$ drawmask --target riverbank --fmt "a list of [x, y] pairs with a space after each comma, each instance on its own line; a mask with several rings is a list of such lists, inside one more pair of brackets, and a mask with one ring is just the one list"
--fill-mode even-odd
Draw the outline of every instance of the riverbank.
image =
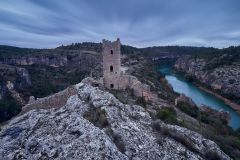
[[[178, 72], [174, 72], [172, 67], [170, 66], [162, 66], [158, 68], [158, 71], [165, 75], [165, 79], [167, 79], [168, 83], [172, 86], [173, 90], [177, 93], [182, 93], [191, 98], [198, 106], [205, 105], [216, 110], [221, 110], [229, 112], [231, 116], [231, 119], [229, 125], [230, 126], [235, 129], [240, 128], [240, 118], [239, 109], [237, 112], [238, 106], [228, 105], [231, 102], [226, 102], [226, 98], [224, 102], [223, 97], [219, 97], [219, 94], [217, 97], [216, 93], [212, 94], [206, 91], [199, 87], [202, 85], [196, 81], [190, 81], [182, 74]], [[233, 109], [234, 106], [237, 109]]]
[[[201, 84], [196, 78], [197, 77], [189, 77], [194, 79], [196, 80], [192, 81], [193, 84], [200, 89], [220, 99], [227, 105], [230, 107], [239, 114], [240, 114], [240, 105], [227, 98], [226, 98], [218, 93], [214, 92], [213, 90], [209, 89]], [[181, 71], [175, 69], [174, 72], [177, 73], [181, 74], [185, 76], [186, 74], [185, 72]]]
[[228, 99], [215, 92], [211, 91], [212, 90], [205, 88], [207, 87], [204, 87], [197, 83], [194, 83], [194, 85], [195, 85], [200, 89], [208, 93], [213, 95], [218, 98], [224, 101], [224, 103], [231, 107], [233, 109], [239, 114], [240, 114], [240, 105], [235, 103]]

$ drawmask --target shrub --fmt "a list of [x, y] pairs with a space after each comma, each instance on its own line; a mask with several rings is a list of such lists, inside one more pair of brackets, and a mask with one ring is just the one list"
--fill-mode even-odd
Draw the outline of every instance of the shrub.
[[239, 135], [240, 133], [240, 128], [236, 129], [236, 131]]
[[143, 97], [138, 97], [136, 101], [136, 104], [140, 105], [144, 107], [146, 107], [147, 102], [146, 101]]
[[221, 160], [221, 158], [216, 152], [212, 151], [208, 151], [207, 153], [206, 151], [205, 158], [208, 160]]
[[[160, 135], [168, 136], [172, 138], [183, 145], [190, 150], [194, 152], [198, 152], [195, 147], [193, 143], [190, 138], [183, 136], [185, 135], [179, 134], [173, 131], [167, 127], [163, 125], [161, 126], [159, 122], [156, 121], [151, 124], [151, 125], [153, 129], [154, 130], [160, 133], [162, 134]], [[161, 144], [161, 138], [159, 137], [157, 137], [157, 143], [160, 144]]]
[[175, 106], [177, 107], [182, 111], [191, 116], [195, 118], [198, 118], [199, 108], [197, 106], [193, 106], [189, 104], [182, 102], [177, 102], [179, 103]]
[[151, 123], [151, 128], [152, 126], [153, 130], [160, 132], [161, 130], [161, 125], [158, 123], [160, 122], [154, 121]]
[[194, 78], [190, 75], [185, 75], [186, 80], [190, 82], [194, 82]]
[[153, 121], [151, 125], [151, 126], [153, 129], [153, 130], [158, 132], [162, 134], [163, 135], [168, 136], [170, 133], [169, 129], [165, 126], [163, 125], [162, 127], [158, 121]]
[[164, 122], [171, 123], [176, 123], [177, 121], [176, 116], [176, 112], [174, 108], [170, 107], [164, 107], [162, 108], [157, 111], [156, 117], [159, 119], [163, 120]]
[[223, 127], [224, 123], [225, 125], [226, 123], [222, 121], [222, 120], [215, 116], [206, 112], [201, 112], [200, 115], [201, 117], [200, 118], [201, 122], [208, 124], [209, 124], [216, 127], [216, 128], [220, 128]]
[[11, 118], [16, 115], [21, 111], [21, 106], [18, 104], [17, 103], [12, 97], [9, 96], [4, 99], [0, 100], [0, 123], [10, 119]]
[[104, 109], [91, 107], [92, 109], [89, 111], [84, 113], [83, 117], [87, 119], [97, 127], [102, 128], [100, 129], [107, 127], [109, 124], [106, 117], [106, 111]]
[[125, 153], [126, 151], [125, 145], [123, 140], [121, 136], [118, 134], [113, 132], [113, 131], [109, 126], [107, 129], [106, 127], [105, 133], [111, 138], [113, 142], [121, 153]]
[[173, 134], [170, 130], [170, 132], [169, 136], [183, 145], [190, 150], [194, 152], [198, 152], [193, 143], [190, 139], [181, 134], [178, 134], [174, 132]]

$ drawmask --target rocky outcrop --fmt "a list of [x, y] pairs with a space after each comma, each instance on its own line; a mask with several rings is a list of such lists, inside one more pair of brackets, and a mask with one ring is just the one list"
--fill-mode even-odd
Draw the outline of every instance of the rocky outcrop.
[[[76, 70], [80, 71], [83, 75], [84, 73], [88, 74], [91, 73], [95, 77], [100, 77], [102, 73], [98, 71], [101, 70], [101, 65], [100, 54], [93, 51], [69, 50], [53, 49], [55, 50], [44, 50], [34, 53], [21, 56], [21, 55], [16, 53], [15, 55], [3, 57], [0, 58], [0, 82], [2, 82], [1, 88], [2, 90], [1, 94], [3, 97], [3, 87], [4, 89], [3, 83], [6, 83], [7, 80], [14, 84], [15, 91], [23, 90], [27, 90], [28, 87], [31, 86], [34, 88], [34, 86], [32, 86], [31, 76], [28, 71], [28, 66], [31, 66], [30, 70], [31, 69], [33, 73], [38, 75], [40, 68], [44, 69], [44, 67], [52, 67], [56, 68], [61, 67], [69, 72], [73, 72]], [[62, 74], [63, 70], [58, 70], [59, 74]], [[33, 79], [32, 80], [37, 81]], [[45, 75], [48, 76], [50, 75]]]
[[15, 87], [21, 89], [25, 87], [33, 85], [32, 84], [29, 73], [28, 72], [25, 68], [14, 66], [4, 64], [0, 64], [0, 80], [3, 82], [10, 81], [14, 83]]
[[29, 101], [29, 97], [32, 96], [38, 98], [47, 96], [63, 90], [69, 86], [76, 83], [80, 81], [87, 76], [91, 76], [96, 78], [102, 76], [101, 67], [101, 57], [100, 53], [83, 48], [87, 50], [77, 49], [60, 49], [62, 48], [54, 49], [25, 49], [8, 47], [5, 49], [0, 46], [0, 98], [1, 102], [0, 103], [4, 103], [5, 107], [1, 107], [7, 111], [3, 111], [7, 113], [7, 114], [12, 111], [16, 114], [9, 106], [13, 106], [12, 101], [22, 107]]
[[0, 64], [0, 99], [3, 99], [9, 95], [13, 98], [14, 98], [16, 102], [17, 102], [21, 105], [25, 105], [26, 102], [25, 101], [23, 97], [19, 92], [19, 90], [21, 90], [24, 88], [30, 87], [32, 84], [29, 74], [27, 70], [23, 68], [9, 65], [4, 65]]
[[222, 159], [230, 159], [227, 155], [223, 153], [215, 143], [194, 132], [178, 126], [168, 125], [160, 121], [154, 121], [146, 110], [140, 106], [123, 104], [111, 94], [97, 87], [93, 87], [89, 80], [85, 81], [75, 86], [77, 93], [71, 96], [63, 107], [59, 108], [43, 110], [44, 109], [35, 109], [13, 119], [0, 130], [0, 156], [4, 159], [115, 159], [181, 159], [205, 159], [210, 153]]
[[39, 74], [41, 67], [42, 69], [57, 68], [61, 68], [56, 74], [63, 74], [67, 69], [66, 73], [78, 72], [84, 73], [89, 75], [90, 74], [95, 77], [101, 77], [101, 56], [99, 53], [92, 51], [74, 50], [70, 50], [55, 49], [51, 50], [42, 50], [35, 53], [29, 54], [25, 54], [22, 56], [16, 53], [15, 55], [3, 57], [0, 58], [0, 70], [6, 70], [2, 73], [11, 72], [11, 77], [16, 79], [18, 74], [25, 82], [20, 84], [19, 88], [27, 88], [23, 84], [32, 85], [32, 83], [29, 74], [28, 69], [31, 69], [33, 73], [31, 74]]
[[17, 91], [15, 90], [14, 85], [12, 82], [8, 81], [7, 82], [6, 87], [8, 90], [8, 91], [13, 99], [21, 105], [25, 105], [26, 102], [25, 101]]
[[80, 65], [83, 63], [92, 63], [88, 65], [95, 64], [94, 60], [98, 62], [97, 57], [101, 55], [93, 51], [70, 50], [63, 50], [57, 49], [55, 50], [43, 51], [38, 53], [21, 56], [17, 54], [14, 56], [3, 58], [0, 59], [0, 64], [19, 65], [23, 66], [36, 65], [41, 65], [54, 67], [58, 67], [76, 65], [76, 64]]
[[[186, 75], [196, 79], [201, 83], [210, 88], [221, 94], [223, 96], [230, 99], [236, 101], [234, 102], [240, 103], [240, 102], [237, 101], [240, 99], [240, 65], [239, 63], [235, 63], [230, 65], [216, 65], [215, 64], [215, 61], [219, 61], [219, 59], [214, 59], [210, 60], [203, 58], [198, 58], [189, 56], [185, 56], [180, 58], [176, 61], [174, 68], [178, 71], [184, 72]], [[212, 67], [214, 64], [216, 66]]]

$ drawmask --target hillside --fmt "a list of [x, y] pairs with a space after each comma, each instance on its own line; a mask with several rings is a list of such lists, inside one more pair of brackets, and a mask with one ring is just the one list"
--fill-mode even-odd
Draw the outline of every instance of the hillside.
[[240, 47], [230, 47], [219, 51], [219, 53], [206, 54], [202, 54], [191, 56], [185, 56], [178, 59], [175, 65], [176, 70], [184, 73], [190, 79], [198, 83], [203, 86], [204, 86], [225, 97], [235, 102], [236, 103], [240, 104], [240, 51]]
[[[0, 62], [2, 71], [0, 75], [0, 96], [1, 110], [5, 115], [0, 117], [11, 117], [18, 112], [6, 111], [11, 106], [15, 108], [27, 103], [30, 96], [34, 96], [36, 98], [40, 98], [57, 92], [62, 90], [68, 86], [77, 83], [87, 76], [91, 75], [98, 78], [101, 74], [101, 43], [84, 42], [82, 43], [75, 43], [70, 45], [58, 47], [54, 49], [36, 49], [7, 46], [0, 45]], [[122, 53], [128, 55], [140, 55], [147, 58], [166, 56], [178, 57], [181, 55], [189, 54], [200, 55], [213, 55], [224, 52], [226, 51], [213, 48], [195, 47], [168, 46], [164, 47], [156, 47], [138, 48], [126, 45], [122, 45]], [[14, 93], [16, 92], [22, 100], [19, 103], [19, 97], [17, 100], [8, 90], [6, 86], [8, 81], [12, 83], [14, 87]], [[17, 71], [21, 68], [25, 70], [24, 74]], [[28, 83], [24, 83], [24, 77], [28, 77]], [[0, 121], [3, 121], [10, 118], [0, 118]], [[229, 48], [235, 52], [236, 48]], [[228, 62], [235, 59], [233, 56]]]
[[[30, 96], [34, 96], [36, 98], [40, 98], [60, 91], [72, 84], [75, 84], [82, 80], [85, 77], [91, 75], [98, 77], [101, 75], [101, 61], [100, 54], [96, 52], [92, 51], [54, 49], [45, 50], [45, 49], [40, 50], [38, 49], [27, 49], [12, 47], [0, 46], [0, 71], [0, 103], [1, 105], [0, 110], [2, 115], [0, 117], [0, 122], [4, 121], [10, 118], [21, 110], [21, 106], [25, 105], [28, 101]], [[10, 89], [7, 84], [11, 84], [13, 87]], [[15, 108], [19, 108], [15, 111], [9, 108]], [[19, 98], [16, 98], [16, 94]]]
[[[30, 96], [34, 96], [36, 98], [40, 98], [57, 92], [62, 90], [71, 84], [75, 84], [82, 80], [85, 77], [91, 75], [98, 78], [101, 74], [101, 43], [84, 42], [82, 43], [77, 43], [65, 46], [61, 46], [54, 49], [41, 49], [23, 48], [0, 45], [0, 63], [1, 67], [0, 82], [0, 100], [2, 117], [0, 115], [0, 122], [7, 120], [17, 113], [18, 113], [22, 106], [27, 103]], [[122, 53], [129, 55], [138, 54], [148, 55], [162, 55], [166, 52], [175, 54], [178, 53], [180, 47], [159, 47], [141, 49], [129, 46], [122, 45]], [[14, 86], [11, 94], [7, 86], [8, 80]], [[15, 110], [10, 110], [10, 108], [19, 108]], [[17, 70], [24, 70], [24, 72], [20, 72]], [[193, 47], [188, 49], [198, 49]], [[21, 98], [16, 99], [16, 95]], [[27, 76], [28, 81], [24, 80]]]
[[[3, 105], [1, 112], [6, 114], [1, 121], [7, 120], [21, 111], [21, 107], [19, 99], [20, 96], [27, 105], [22, 109], [20, 119], [19, 116], [9, 121], [2, 124], [1, 128], [2, 140], [10, 136], [11, 143], [8, 143], [9, 147], [20, 139], [15, 140], [11, 136], [12, 134], [21, 136], [28, 135], [31, 137], [43, 136], [45, 131], [49, 131], [49, 136], [56, 132], [40, 126], [41, 122], [32, 129], [39, 127], [39, 133], [34, 134], [27, 131], [20, 127], [22, 123], [27, 124], [27, 120], [36, 115], [40, 117], [42, 116], [47, 120], [42, 123], [49, 123], [52, 119], [48, 116], [57, 114], [54, 119], [58, 119], [58, 109], [48, 109], [50, 108], [65, 107], [59, 111], [65, 110], [69, 114], [78, 115], [74, 110], [71, 114], [67, 107], [78, 101], [86, 101], [89, 99], [71, 100], [70, 96], [76, 96], [79, 91], [68, 87], [74, 84], [79, 83], [82, 79], [90, 75], [97, 79], [102, 74], [101, 65], [101, 55], [93, 49], [86, 50], [86, 48], [82, 50], [72, 48], [70, 49], [63, 46], [61, 48], [53, 49], [40, 54], [30, 54], [22, 56], [13, 55], [9, 58], [5, 58], [1, 65], [4, 71], [2, 77], [2, 87], [1, 91]], [[160, 137], [160, 149], [162, 144], [167, 145], [171, 143], [170, 148], [181, 145], [185, 148], [186, 152], [171, 150], [171, 154], [167, 154], [158, 150], [152, 153], [147, 156], [156, 156], [156, 152], [163, 153], [160, 157], [164, 155], [168, 157], [198, 157], [198, 159], [206, 157], [219, 158], [219, 153], [216, 154], [215, 150], [208, 153], [196, 147], [202, 143], [194, 140], [184, 139], [182, 134], [189, 133], [189, 135], [200, 133], [197, 137], [201, 139], [204, 137], [213, 141], [227, 154], [232, 158], [238, 159], [240, 146], [238, 142], [239, 138], [239, 133], [227, 126], [228, 120], [226, 113], [207, 109], [202, 111], [194, 104], [187, 102], [180, 103], [176, 106], [175, 102], [179, 97], [167, 83], [163, 76], [158, 74], [153, 63], [150, 58], [134, 47], [122, 46], [122, 50], [127, 50], [123, 56], [122, 63], [128, 70], [129, 74], [135, 76], [142, 82], [149, 85], [152, 91], [156, 93], [159, 98], [157, 102], [147, 102], [140, 98], [133, 97], [131, 90], [122, 91], [117, 92], [111, 91], [117, 99], [117, 105], [137, 106], [141, 106], [140, 113], [144, 112], [150, 116], [149, 122], [154, 124], [147, 127], [143, 131], [149, 130], [148, 134], [153, 135], [164, 135], [152, 140], [151, 144], [156, 146], [156, 142]], [[92, 112], [86, 112], [83, 118], [100, 128], [107, 123], [105, 118], [101, 112], [95, 110]], [[40, 148], [36, 152], [28, 151], [21, 152], [21, 145], [14, 153], [5, 156], [21, 156], [25, 155], [40, 156], [39, 153], [43, 156], [47, 156], [51, 157], [50, 150], [46, 153]], [[110, 136], [112, 149], [115, 144], [119, 154], [126, 151], [121, 149], [122, 141], [120, 138], [120, 150], [117, 142]], [[98, 86], [101, 94], [94, 95], [98, 98], [105, 94], [106, 90], [102, 87], [93, 83], [91, 86], [94, 88]], [[60, 128], [56, 128], [57, 132], [62, 133], [62, 138], [67, 138], [71, 143], [68, 132], [61, 131], [61, 124]], [[62, 152], [60, 147], [60, 151], [55, 151], [68, 157], [73, 155]], [[133, 123], [135, 117], [130, 115], [130, 119], [129, 123]], [[32, 142], [28, 139], [22, 143], [27, 145]], [[66, 117], [66, 121], [71, 121], [75, 118]], [[95, 130], [89, 122], [86, 126]], [[177, 130], [181, 130], [177, 136], [173, 135]], [[145, 148], [138, 154], [142, 156], [142, 152], [148, 150]], [[123, 155], [129, 157], [130, 150]], [[129, 139], [124, 139], [124, 145], [128, 146], [126, 143]], [[42, 141], [42, 146], [47, 146], [46, 142]], [[72, 104], [65, 106], [67, 100]], [[55, 145], [61, 146], [63, 142], [59, 142]], [[92, 101], [90, 101], [88, 109], [91, 108]], [[110, 153], [107, 148], [103, 153]], [[135, 114], [135, 111], [130, 110], [129, 113]], [[81, 104], [78, 109], [85, 108]], [[139, 132], [136, 137], [142, 136]], [[109, 136], [106, 132], [102, 135]], [[87, 141], [85, 146], [92, 141]], [[157, 56], [163, 56], [162, 52]], [[128, 115], [123, 119], [129, 119]], [[94, 136], [93, 141], [98, 140]], [[103, 104], [108, 103], [106, 99]], [[80, 150], [81, 146], [76, 145]], [[93, 44], [91, 48], [96, 48]], [[171, 128], [166, 129], [166, 125]], [[135, 133], [136, 130], [129, 131]], [[91, 153], [88, 149], [86, 153]], [[130, 155], [134, 155], [133, 150]], [[85, 120], [79, 122], [85, 123]], [[64, 126], [65, 121], [61, 123]], [[162, 125], [165, 127], [161, 130]], [[53, 142], [50, 137], [49, 141]], [[99, 156], [100, 152], [96, 151]], [[140, 123], [138, 118], [137, 123]], [[86, 156], [79, 154], [79, 156]]]
[[[133, 105], [123, 104], [111, 94], [97, 87], [93, 87], [93, 81], [89, 79], [81, 83], [74, 86], [76, 90], [76, 94], [70, 97], [61, 109], [39, 110], [32, 110], [14, 119], [0, 130], [0, 156], [5, 159], [23, 159], [27, 158], [36, 159], [85, 159], [89, 158], [96, 159], [176, 159], [230, 159], [213, 141], [206, 139], [201, 135], [188, 129], [173, 125], [169, 125], [159, 120], [154, 120], [144, 108], [138, 105]], [[56, 97], [52, 96], [52, 100], [57, 101]], [[11, 147], [11, 152], [8, 151]]]

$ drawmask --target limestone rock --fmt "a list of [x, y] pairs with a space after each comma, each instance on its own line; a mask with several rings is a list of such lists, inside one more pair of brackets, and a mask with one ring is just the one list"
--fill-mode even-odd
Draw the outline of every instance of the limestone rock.
[[154, 129], [152, 125], [153, 121], [148, 112], [140, 106], [136, 105], [127, 105], [122, 103], [111, 94], [87, 83], [81, 83], [75, 86], [79, 93], [71, 96], [63, 107], [50, 109], [40, 109], [32, 110], [12, 120], [1, 129], [0, 134], [0, 156], [4, 159], [83, 159], [132, 159], [136, 160], [141, 159], [145, 160], [150, 159], [204, 159], [205, 150], [215, 151], [223, 159], [230, 159], [227, 155], [223, 153], [215, 143], [204, 138], [199, 134], [181, 127], [175, 126], [167, 125], [159, 121], [160, 126], [164, 126], [172, 133], [182, 135], [192, 142], [195, 150], [192, 150], [169, 135], [163, 135]]
[[9, 65], [1, 64], [1, 61], [0, 64], [0, 79], [1, 77], [0, 84], [0, 99], [4, 99], [7, 100], [5, 98], [10, 95], [18, 104], [22, 105], [22, 106], [26, 104], [24, 97], [22, 94], [20, 94], [23, 89], [31, 86], [32, 84], [29, 74], [27, 70], [23, 68]]
[[29, 99], [28, 104], [30, 104], [34, 103], [36, 99], [35, 98], [34, 96], [30, 96]]
[[8, 91], [11, 95], [19, 104], [24, 105], [26, 103], [24, 99], [21, 97], [20, 93], [19, 93], [15, 90], [15, 86], [14, 85], [11, 81], [7, 81], [6, 87]]

